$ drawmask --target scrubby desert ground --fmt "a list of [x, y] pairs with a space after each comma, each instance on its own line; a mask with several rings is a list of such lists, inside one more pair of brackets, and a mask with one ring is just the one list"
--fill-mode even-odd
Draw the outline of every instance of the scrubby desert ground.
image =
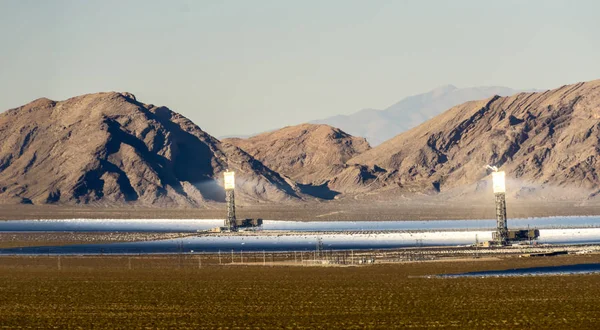
[[[600, 274], [501, 278], [426, 278], [421, 276], [488, 270], [600, 262], [600, 254], [532, 258], [502, 256], [490, 258], [350, 266], [288, 266], [273, 259], [264, 266], [259, 256], [249, 260], [255, 264], [218, 264], [216, 256], [203, 259], [192, 256], [0, 256], [0, 325], [7, 328], [102, 328], [121, 329], [166, 328], [276, 329], [285, 328], [358, 329], [371, 328], [473, 328], [561, 328], [596, 329], [600, 319]], [[238, 217], [289, 220], [413, 220], [494, 218], [494, 208], [487, 204], [460, 203], [374, 203], [368, 206], [346, 202], [284, 205], [263, 204], [238, 207]], [[203, 209], [175, 209], [167, 208], [40, 206], [35, 205], [0, 206], [0, 219], [64, 219], [75, 218], [136, 219], [169, 218], [211, 219], [224, 217], [224, 204], [215, 204]], [[189, 235], [184, 234], [48, 233], [1, 233], [0, 247], [112, 242], [169, 238], [152, 235]], [[600, 207], [569, 202], [537, 203], [510, 203], [509, 217], [577, 215], [600, 215]]]
[[186, 329], [211, 328], [231, 329], [308, 328], [336, 329], [393, 328], [507, 328], [548, 328], [597, 329], [600, 319], [600, 275], [580, 275], [502, 278], [424, 278], [420, 275], [457, 273], [468, 271], [600, 262], [600, 255], [570, 255], [535, 259], [510, 257], [491, 260], [432, 262], [346, 267], [295, 267], [203, 264], [200, 268], [191, 258], [185, 265], [178, 256], [135, 259], [128, 257], [62, 257], [60, 271], [57, 266], [57, 257], [0, 257], [0, 324], [6, 328], [109, 328], [113, 329], [180, 328]]

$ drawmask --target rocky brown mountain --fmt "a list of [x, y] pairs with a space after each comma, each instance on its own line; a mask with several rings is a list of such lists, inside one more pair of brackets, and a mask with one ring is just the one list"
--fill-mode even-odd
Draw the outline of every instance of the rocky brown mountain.
[[347, 168], [346, 161], [357, 155], [370, 149], [366, 139], [354, 137], [336, 128], [327, 125], [303, 124], [284, 128], [274, 131], [265, 133], [246, 139], [235, 138], [222, 140], [244, 150], [270, 168], [304, 185], [318, 186], [325, 184], [331, 179], [342, 172]]
[[481, 101], [468, 102], [450, 109], [415, 128], [401, 134], [372, 149], [349, 160], [347, 164], [358, 164], [364, 166], [378, 166], [384, 170], [378, 179], [385, 182], [376, 189], [394, 188], [403, 191], [445, 191], [478, 184], [479, 180], [487, 176], [485, 165], [494, 165], [506, 171], [514, 193], [524, 195], [536, 189], [554, 190], [557, 194], [553, 198], [570, 198], [574, 192], [589, 196], [597, 195], [600, 188], [599, 166], [600, 138], [600, 80], [561, 87], [557, 89], [538, 93], [522, 93], [508, 97], [495, 96]]
[[132, 94], [111, 92], [85, 95], [59, 102], [46, 99], [39, 99], [21, 107], [9, 110], [0, 115], [0, 201], [7, 203], [87, 203], [106, 204], [126, 202], [147, 205], [199, 206], [209, 201], [224, 201], [224, 192], [219, 183], [223, 172], [228, 168], [236, 171], [239, 197], [243, 200], [278, 201], [300, 199], [299, 190], [293, 182], [273, 171], [245, 152], [231, 145], [224, 145], [184, 117], [166, 108], [138, 102]]

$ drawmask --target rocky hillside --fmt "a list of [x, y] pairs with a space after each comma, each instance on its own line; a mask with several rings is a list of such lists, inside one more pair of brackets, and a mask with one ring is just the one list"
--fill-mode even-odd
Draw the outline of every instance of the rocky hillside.
[[237, 172], [238, 194], [242, 199], [275, 201], [299, 199], [299, 191], [293, 182], [274, 172], [243, 151], [231, 145], [224, 145], [184, 117], [166, 108], [138, 102], [132, 94], [112, 92], [86, 95], [58, 102], [47, 99], [39, 99], [24, 106], [0, 114], [0, 201], [6, 203], [89, 203], [106, 204], [127, 202], [146, 205], [197, 206], [209, 201], [224, 201], [224, 192], [219, 182], [223, 171], [229, 167]]
[[246, 139], [233, 138], [222, 140], [244, 150], [270, 168], [302, 184], [317, 186], [326, 183], [344, 170], [346, 161], [357, 155], [371, 148], [365, 139], [354, 137], [336, 128], [326, 125], [303, 124], [295, 126], [287, 127], [271, 132], [265, 133]]
[[414, 191], [447, 190], [475, 184], [488, 174], [483, 166], [488, 164], [497, 166], [506, 171], [513, 185], [520, 186], [518, 193], [527, 194], [527, 185], [554, 188], [567, 187], [575, 189], [584, 194], [597, 194], [600, 187], [599, 167], [600, 135], [600, 79], [538, 93], [522, 93], [509, 97], [496, 96], [480, 101], [469, 102], [455, 107], [413, 129], [399, 135], [374, 148], [351, 159], [347, 163], [381, 167], [385, 171], [384, 186]]

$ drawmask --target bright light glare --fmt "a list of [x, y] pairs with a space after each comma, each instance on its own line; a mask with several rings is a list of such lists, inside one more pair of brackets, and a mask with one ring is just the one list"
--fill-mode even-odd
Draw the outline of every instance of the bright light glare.
[[224, 172], [224, 186], [225, 190], [231, 190], [235, 188], [235, 173], [232, 171], [226, 171], [228, 172]]
[[505, 172], [501, 171], [502, 172], [492, 172], [493, 186], [493, 192], [496, 193], [505, 193], [506, 189], [505, 184]]

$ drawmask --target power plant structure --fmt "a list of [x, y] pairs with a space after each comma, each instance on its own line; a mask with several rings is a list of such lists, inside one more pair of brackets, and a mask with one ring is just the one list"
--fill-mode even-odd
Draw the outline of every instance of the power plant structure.
[[211, 229], [210, 232], [236, 232], [240, 229], [259, 228], [263, 223], [263, 219], [237, 219], [236, 215], [235, 198], [235, 172], [228, 170], [224, 172], [224, 184], [227, 212], [224, 226]]
[[493, 240], [499, 245], [508, 245], [508, 231], [507, 220], [506, 203], [506, 199], [505, 192], [506, 194], [505, 180], [505, 172], [496, 170], [498, 169], [494, 167], [495, 171], [492, 172], [493, 190], [495, 198], [496, 216], [496, 231], [493, 236]]
[[[516, 242], [531, 241], [539, 238], [539, 229], [517, 229], [509, 230], [507, 220], [506, 189], [506, 175], [504, 171], [499, 171], [497, 167], [488, 165], [487, 168], [492, 171], [492, 183], [495, 202], [496, 218], [496, 226], [495, 230], [492, 234], [492, 240], [487, 242], [477, 243], [477, 245], [494, 246], [506, 246]], [[226, 201], [226, 217], [224, 222], [224, 226], [211, 229], [209, 232], [236, 232], [240, 230], [251, 229], [256, 229], [262, 226], [264, 219], [242, 219], [238, 220], [236, 216], [235, 195], [235, 173], [228, 170], [224, 172], [224, 185]], [[317, 243], [317, 250], [323, 247], [320, 238]]]
[[227, 215], [225, 222], [225, 227], [230, 231], [237, 231], [236, 215], [235, 210], [235, 172], [226, 170], [224, 173], [224, 187], [226, 195]]
[[498, 171], [497, 167], [488, 165], [487, 167], [492, 171], [492, 181], [496, 212], [496, 229], [492, 235], [493, 245], [505, 246], [517, 241], [530, 241], [539, 238], [539, 230], [535, 229], [519, 230], [509, 230], [507, 222], [506, 199], [506, 176], [504, 171]]

